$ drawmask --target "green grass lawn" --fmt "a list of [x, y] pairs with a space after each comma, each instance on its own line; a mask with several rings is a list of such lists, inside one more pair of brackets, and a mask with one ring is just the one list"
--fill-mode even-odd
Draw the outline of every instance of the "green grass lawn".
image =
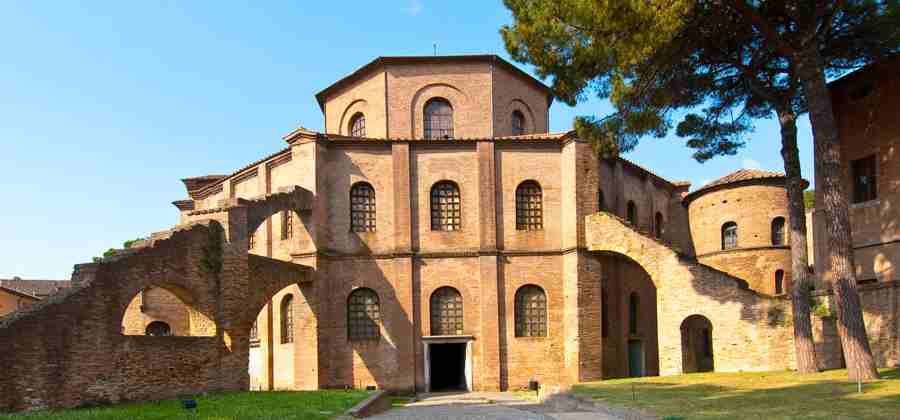
[[863, 394], [857, 393], [857, 384], [847, 380], [847, 370], [836, 370], [815, 374], [801, 375], [791, 372], [735, 373], [707, 373], [662, 377], [649, 377], [584, 383], [576, 386], [574, 391], [614, 405], [642, 409], [666, 418], [701, 419], [720, 418], [741, 419], [900, 419], [900, 369], [882, 369], [882, 380], [863, 384]]
[[348, 409], [368, 396], [366, 391], [310, 391], [308, 392], [248, 392], [215, 394], [197, 398], [199, 409], [195, 415], [184, 411], [179, 400], [144, 403], [125, 404], [107, 407], [58, 411], [45, 411], [7, 415], [0, 415], [0, 420], [140, 420], [187, 419], [220, 420], [270, 419], [325, 420], [342, 414]]

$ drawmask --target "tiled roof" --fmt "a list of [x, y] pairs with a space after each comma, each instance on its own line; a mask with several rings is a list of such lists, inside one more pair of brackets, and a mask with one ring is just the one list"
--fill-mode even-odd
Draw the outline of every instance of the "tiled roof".
[[4, 291], [10, 294], [22, 297], [29, 298], [36, 300], [37, 300], [41, 299], [31, 294], [21, 292], [17, 290], [6, 287], [0, 285], [0, 290]]
[[22, 293], [40, 298], [43, 298], [60, 290], [71, 287], [71, 281], [67, 280], [51, 280], [29, 279], [14, 278], [12, 279], [0, 279], [0, 286]]
[[723, 186], [736, 183], [758, 180], [784, 180], [786, 174], [782, 173], [753, 169], [741, 169], [706, 184], [696, 190], [691, 192], [685, 199], [690, 200], [705, 192]]

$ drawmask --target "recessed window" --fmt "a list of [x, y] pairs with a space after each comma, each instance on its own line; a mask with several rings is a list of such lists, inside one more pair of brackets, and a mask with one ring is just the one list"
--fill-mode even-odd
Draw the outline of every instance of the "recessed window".
[[455, 231], [460, 230], [461, 224], [461, 207], [460, 192], [458, 186], [454, 183], [450, 181], [442, 181], [435, 184], [431, 190], [431, 218], [432, 230], [439, 231]]
[[364, 114], [360, 113], [356, 113], [351, 119], [349, 129], [350, 135], [354, 137], [366, 137], [366, 122]]
[[282, 218], [281, 223], [281, 239], [284, 240], [291, 238], [293, 235], [293, 212], [290, 210], [283, 210], [281, 213]]
[[853, 160], [851, 164], [853, 187], [853, 203], [859, 203], [877, 199], [876, 166], [876, 162], [875, 155], [871, 155], [860, 159]]
[[540, 185], [534, 181], [524, 181], [516, 188], [516, 230], [542, 230], [542, 191]]
[[635, 203], [632, 201], [628, 201], [627, 206], [627, 221], [633, 226], [637, 226], [637, 212]]
[[294, 330], [293, 325], [293, 295], [289, 294], [282, 299], [280, 315], [281, 317], [281, 344], [293, 343], [293, 334]]
[[453, 138], [453, 108], [447, 100], [442, 98], [433, 98], [426, 103], [424, 109], [424, 135], [425, 139], [449, 139]]
[[171, 336], [172, 334], [171, 328], [169, 324], [165, 322], [159, 321], [154, 321], [147, 325], [145, 332], [147, 336]]
[[664, 230], [664, 218], [661, 212], [656, 212], [654, 222], [654, 233], [656, 238], [662, 238]]
[[601, 319], [602, 317], [601, 332], [603, 338], [607, 337], [609, 332], [609, 321], [608, 294], [605, 288], [601, 288]]
[[635, 291], [629, 295], [629, 334], [637, 334], [638, 330], [639, 320], [638, 321], [640, 300], [638, 295]]
[[732, 249], [737, 247], [738, 239], [738, 225], [734, 222], [728, 222], [723, 225], [721, 230], [722, 246], [722, 250]]
[[786, 244], [785, 237], [785, 224], [786, 222], [784, 217], [777, 217], [772, 220], [771, 226], [771, 241], [773, 246], [782, 246]]
[[517, 291], [515, 299], [515, 333], [516, 337], [547, 337], [547, 301], [545, 292], [539, 286], [531, 285], [527, 285], [522, 287]]
[[461, 295], [457, 290], [451, 287], [441, 287], [434, 292], [430, 298], [431, 308], [431, 331], [432, 335], [463, 335], [463, 304]]
[[248, 237], [248, 251], [252, 251], [255, 247], [255, 232], [251, 232]]
[[775, 295], [779, 295], [784, 293], [784, 271], [779, 269], [775, 273]]
[[255, 320], [251, 327], [250, 331], [249, 338], [251, 341], [258, 340], [258, 322], [256, 321]]
[[514, 110], [511, 116], [512, 135], [522, 135], [526, 134], [525, 122], [525, 118], [522, 112], [518, 110]]
[[602, 190], [598, 190], [598, 197], [597, 195], [598, 203], [598, 211], [606, 211], [607, 207], [604, 194]]
[[379, 322], [380, 318], [380, 307], [379, 298], [374, 290], [366, 288], [360, 288], [351, 293], [348, 300], [348, 318], [347, 322], [348, 334], [348, 340], [354, 341], [378, 340], [380, 336]]
[[363, 182], [355, 183], [351, 188], [350, 194], [351, 232], [374, 232], [376, 229], [376, 203], [375, 190], [370, 184]]

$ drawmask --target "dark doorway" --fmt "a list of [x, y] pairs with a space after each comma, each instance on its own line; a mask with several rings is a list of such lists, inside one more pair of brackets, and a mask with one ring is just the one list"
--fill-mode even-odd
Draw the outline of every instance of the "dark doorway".
[[710, 372], [714, 371], [713, 344], [712, 337], [712, 325], [708, 318], [701, 315], [691, 315], [684, 320], [681, 326], [682, 344], [683, 368], [683, 373], [706, 372]]
[[465, 365], [466, 343], [443, 343], [441, 344], [431, 344], [429, 349], [430, 377], [430, 390], [433, 392], [444, 391], [466, 391], [465, 370]]
[[644, 376], [644, 354], [642, 342], [639, 340], [628, 340], [628, 356], [629, 377], [639, 377]]

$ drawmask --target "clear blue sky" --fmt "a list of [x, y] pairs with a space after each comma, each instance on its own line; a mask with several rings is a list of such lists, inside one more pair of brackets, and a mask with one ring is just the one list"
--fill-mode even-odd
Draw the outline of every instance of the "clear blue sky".
[[[177, 222], [177, 211], [169, 202], [187, 197], [179, 178], [210, 173], [226, 173], [284, 147], [281, 136], [299, 125], [320, 130], [324, 124], [313, 94], [379, 55], [429, 55], [435, 41], [440, 54], [495, 53], [508, 58], [497, 30], [511, 18], [499, 1], [387, 0], [376, 2], [149, 2], [146, 6], [133, 2], [0, 2], [0, 163], [7, 173], [0, 189], [0, 277], [68, 278], [74, 263], [84, 262], [123, 241], [167, 228]], [[627, 157], [669, 179], [703, 183], [745, 166], [782, 171], [776, 121], [760, 121], [747, 146], [738, 156], [697, 164], [680, 138], [647, 139]], [[607, 113], [607, 103], [593, 100], [572, 108], [556, 102], [551, 111], [551, 130], [568, 131], [575, 115]], [[799, 126], [804, 176], [812, 178], [811, 132], [805, 118]]]

